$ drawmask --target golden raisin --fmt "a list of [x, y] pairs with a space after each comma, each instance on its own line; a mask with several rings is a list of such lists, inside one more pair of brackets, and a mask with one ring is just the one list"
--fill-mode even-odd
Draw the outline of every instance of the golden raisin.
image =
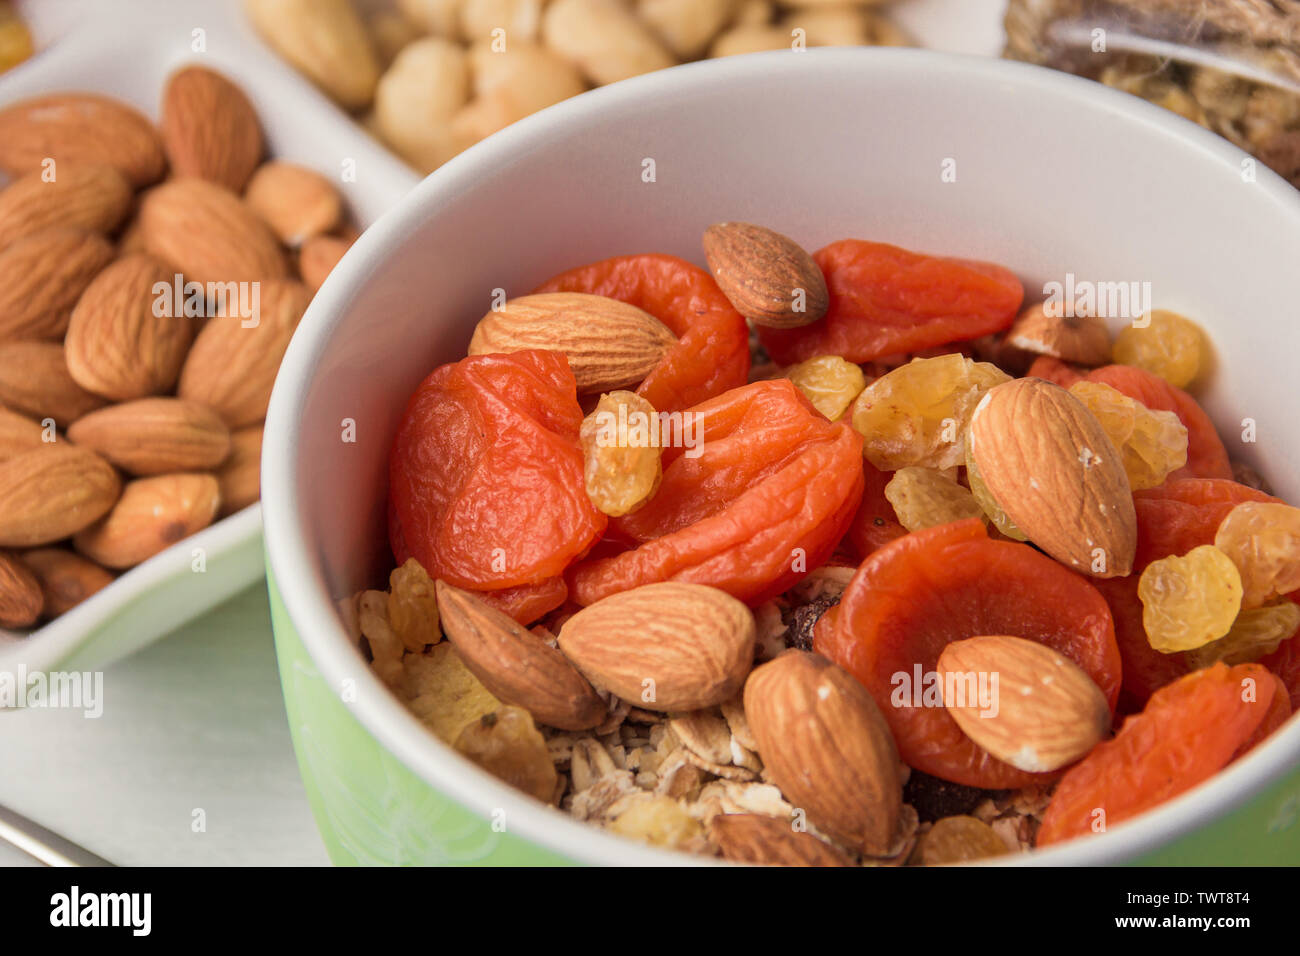
[[1264, 502], [1245, 502], [1234, 507], [1222, 521], [1215, 535], [1215, 546], [1229, 556], [1241, 575], [1243, 590], [1242, 608], [1256, 608], [1277, 597], [1300, 588], [1300, 509], [1282, 503]]
[[390, 575], [390, 591], [387, 607], [389, 623], [408, 651], [421, 652], [425, 646], [438, 643], [442, 638], [434, 584], [421, 564], [414, 558], [408, 558], [403, 565], [393, 570]]
[[14, 11], [9, 2], [0, 2], [0, 72], [4, 72], [29, 58], [33, 52], [33, 43], [31, 34], [27, 27]]
[[1142, 321], [1149, 320], [1149, 324], [1127, 326], [1118, 333], [1113, 346], [1112, 355], [1116, 363], [1140, 367], [1160, 377], [1176, 387], [1185, 388], [1193, 382], [1205, 363], [1206, 340], [1199, 326], [1188, 318], [1169, 310], [1152, 310], [1144, 315]]
[[513, 706], [503, 706], [466, 725], [455, 739], [455, 749], [481, 767], [508, 784], [548, 803], [554, 799], [557, 775], [545, 741], [527, 710]]
[[581, 422], [580, 437], [583, 452], [586, 491], [593, 504], [605, 514], [616, 517], [634, 512], [654, 495], [662, 476], [659, 417], [652, 405], [644, 398], [630, 391], [614, 391], [601, 396], [596, 408]]
[[786, 377], [792, 381], [816, 409], [829, 420], [837, 420], [866, 386], [866, 378], [860, 367], [839, 356], [829, 355], [815, 357], [790, 367], [786, 372]]
[[1019, 541], [1028, 541], [1027, 537], [1011, 520], [996, 500], [981, 477], [973, 457], [968, 447], [965, 461], [967, 482], [971, 492], [984, 514], [997, 530], [1009, 538]]
[[976, 362], [956, 352], [932, 358], [918, 358], [885, 374], [868, 385], [853, 403], [851, 414], [852, 427], [864, 437], [864, 455], [880, 470], [892, 471], [909, 465], [943, 469], [963, 464], [965, 437], [973, 411], [988, 389], [1011, 378], [991, 363]]
[[1070, 386], [1069, 391], [1083, 403], [1096, 418], [1121, 455], [1132, 490], [1149, 489], [1163, 484], [1169, 474], [1186, 465], [1188, 437], [1186, 428], [1174, 412], [1151, 409], [1106, 384], [1083, 381]]
[[967, 862], [1007, 854], [1009, 850], [1005, 843], [989, 825], [973, 817], [963, 815], [947, 817], [936, 821], [928, 831], [921, 835], [910, 861], [922, 865], [937, 865]]
[[1276, 650], [1280, 643], [1295, 634], [1300, 627], [1300, 607], [1288, 599], [1279, 603], [1242, 611], [1238, 615], [1227, 635], [1200, 648], [1188, 652], [1188, 661], [1197, 669], [1210, 666], [1219, 660], [1231, 666], [1255, 661]]
[[1226, 635], [1229, 631], [1241, 607], [1242, 587], [1240, 575], [1229, 557], [1213, 545], [1202, 545], [1181, 556], [1171, 556], [1152, 562], [1143, 572], [1139, 581], [1138, 593], [1143, 605], [1143, 624], [1150, 646], [1163, 653], [1186, 651], [1201, 647]]
[[970, 517], [984, 517], [984, 512], [971, 491], [943, 473], [932, 469], [916, 467], [905, 467], [896, 471], [884, 489], [885, 496], [891, 504], [900, 523], [910, 532]]
[[636, 800], [614, 818], [608, 826], [609, 830], [622, 836], [666, 848], [680, 848], [702, 836], [703, 830], [700, 824], [683, 810], [673, 798], [661, 795]]

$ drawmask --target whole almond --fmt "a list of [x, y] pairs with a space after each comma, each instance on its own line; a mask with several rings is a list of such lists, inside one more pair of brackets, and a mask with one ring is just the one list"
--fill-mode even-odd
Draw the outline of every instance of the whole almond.
[[219, 515], [223, 517], [236, 512], [258, 501], [260, 497], [260, 454], [264, 428], [258, 424], [238, 429], [231, 433], [230, 452], [215, 473], [219, 483], [221, 502]]
[[984, 706], [979, 699], [943, 700], [947, 711], [966, 735], [989, 754], [1025, 772], [1050, 772], [1080, 759], [1105, 738], [1110, 726], [1110, 710], [1103, 692], [1081, 668], [1053, 649], [1035, 641], [1009, 636], [979, 636], [949, 643], [940, 654], [936, 669], [944, 685], [964, 688], [969, 681], [949, 680], [948, 674], [982, 676], [988, 684], [996, 674], [995, 706]]
[[1102, 578], [1125, 576], [1132, 571], [1136, 542], [1136, 521], [1129, 481], [1121, 458], [1098, 421], [1078, 399], [1059, 386], [1037, 378], [1021, 378], [995, 386], [983, 398], [973, 414], [969, 433], [970, 451], [985, 486], [1009, 519], [1027, 538], [1057, 560], [1079, 572]]
[[161, 179], [165, 168], [165, 159], [159, 138], [151, 123], [136, 110], [114, 99], [92, 93], [57, 93], [13, 103], [0, 111], [0, 168], [15, 178], [40, 170], [49, 158], [59, 166], [81, 164], [102, 164], [114, 167], [135, 187], [146, 185]]
[[1006, 345], [1033, 353], [1048, 355], [1067, 362], [1088, 366], [1100, 366], [1110, 361], [1111, 343], [1108, 329], [1104, 320], [1097, 316], [1056, 315], [1049, 312], [1046, 303], [1038, 303], [1025, 309], [1006, 334]]
[[39, 422], [0, 406], [0, 463], [25, 452], [37, 449], [44, 445], [45, 430]]
[[646, 585], [603, 598], [573, 615], [564, 623], [558, 636], [559, 648], [594, 685], [649, 711], [689, 711], [717, 705], [731, 698], [740, 689], [752, 665], [756, 632], [754, 616], [744, 604], [719, 589], [691, 583], [665, 582]]
[[836, 848], [809, 833], [795, 830], [791, 821], [755, 814], [738, 814], [720, 813], [709, 822], [710, 840], [718, 846], [724, 858], [732, 862], [771, 865], [811, 867], [842, 867], [853, 865], [848, 857]]
[[12, 554], [0, 550], [0, 628], [20, 628], [29, 627], [37, 621], [44, 608], [44, 599], [39, 582], [31, 570]]
[[586, 730], [597, 726], [607, 717], [608, 707], [592, 686], [559, 651], [475, 595], [438, 580], [435, 587], [442, 628], [466, 666], [497, 699], [523, 708], [541, 723], [564, 730]]
[[67, 431], [68, 438], [78, 445], [95, 451], [125, 471], [138, 476], [213, 469], [225, 460], [231, 449], [231, 434], [217, 414], [199, 403], [172, 397], [155, 397], [113, 405], [87, 414], [72, 424]]
[[318, 290], [329, 274], [352, 245], [351, 240], [342, 237], [328, 236], [315, 236], [306, 240], [299, 251], [298, 269], [304, 283], [314, 292]]
[[159, 309], [160, 294], [156, 288], [165, 288], [161, 295], [170, 298], [174, 277], [169, 268], [150, 255], [137, 253], [125, 256], [108, 266], [89, 285], [74, 308], [65, 339], [66, 360], [71, 377], [86, 390], [121, 402], [167, 392], [174, 387], [193, 337], [192, 319], [170, 307]]
[[255, 423], [264, 418], [279, 365], [295, 329], [311, 299], [311, 292], [299, 282], [288, 280], [272, 280], [260, 283], [260, 309], [255, 325], [248, 325], [239, 317], [216, 317], [209, 320], [196, 338], [182, 369], [178, 387], [178, 396], [209, 406], [233, 429]]
[[580, 393], [604, 392], [636, 385], [652, 371], [676, 340], [671, 331], [652, 315], [636, 307], [611, 298], [581, 293], [541, 293], [508, 300], [501, 309], [488, 312], [479, 322], [468, 345], [470, 355], [538, 349], [562, 352], [568, 360]]
[[367, 106], [373, 97], [380, 72], [379, 63], [363, 22], [349, 0], [245, 0], [245, 10], [262, 37], [282, 56], [345, 108], [354, 110]]
[[105, 404], [104, 399], [83, 389], [70, 375], [63, 346], [57, 343], [35, 342], [0, 343], [0, 403], [39, 421], [51, 418], [61, 427], [65, 427], [80, 416]]
[[182, 473], [135, 479], [126, 484], [116, 505], [99, 521], [74, 535], [74, 545], [80, 553], [106, 568], [125, 569], [140, 563], [210, 524], [216, 515], [220, 503], [217, 480], [211, 475]]
[[790, 328], [806, 325], [824, 318], [828, 306], [829, 296], [823, 273], [809, 253], [788, 237], [767, 228], [743, 222], [725, 222], [712, 225], [704, 233], [703, 246], [709, 266], [720, 288], [737, 311], [756, 324], [777, 328]]
[[15, 242], [0, 252], [0, 341], [30, 339], [60, 340], [66, 331], [73, 308], [81, 294], [99, 272], [113, 260], [113, 245], [101, 235], [82, 229], [54, 228], [30, 235]]
[[64, 548], [50, 547], [31, 550], [21, 554], [21, 560], [32, 572], [39, 582], [44, 601], [44, 613], [50, 618], [60, 616], [115, 580], [112, 574], [98, 565]]
[[0, 462], [0, 547], [30, 547], [47, 544], [75, 533], [96, 521], [111, 509], [122, 489], [118, 474], [109, 464], [93, 452], [59, 441]]
[[331, 182], [315, 171], [292, 163], [273, 160], [263, 164], [254, 172], [245, 191], [245, 201], [272, 229], [282, 242], [296, 249], [307, 239], [333, 230], [340, 222], [342, 215], [342, 198]]
[[129, 183], [116, 169], [102, 165], [60, 165], [53, 179], [47, 181], [43, 172], [35, 172], [17, 179], [0, 193], [0, 250], [5, 249], [18, 240], [54, 228], [80, 229], [101, 233], [110, 233], [122, 222], [130, 208], [133, 194]]
[[899, 757], [890, 731], [873, 698], [852, 675], [819, 655], [792, 649], [754, 670], [744, 688], [744, 709], [767, 773], [791, 803], [805, 810], [809, 820], [829, 836], [870, 856], [887, 856], [895, 847], [902, 817], [902, 794]]
[[212, 282], [247, 282], [284, 277], [287, 273], [287, 263], [277, 241], [269, 228], [232, 192], [211, 182], [195, 178], [169, 180], [145, 194], [140, 204], [139, 217], [140, 240], [146, 250], [181, 271], [186, 279], [205, 284]]
[[178, 70], [169, 79], [163, 93], [160, 126], [163, 144], [174, 174], [183, 177], [196, 177], [213, 182], [237, 193], [242, 190], [262, 157], [264, 141], [256, 112], [244, 92], [221, 74], [202, 66], [192, 65]]

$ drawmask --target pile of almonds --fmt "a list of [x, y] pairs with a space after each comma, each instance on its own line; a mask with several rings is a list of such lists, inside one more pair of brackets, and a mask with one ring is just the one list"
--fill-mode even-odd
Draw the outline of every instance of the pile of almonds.
[[258, 499], [262, 423], [278, 365], [314, 291], [353, 239], [339, 193], [327, 179], [305, 168], [267, 158], [260, 122], [246, 95], [228, 79], [204, 67], [189, 65], [165, 84], [158, 126], [122, 102], [92, 93], [54, 93], [0, 108], [0, 169], [11, 181], [0, 193], [0, 550], [0, 626], [19, 629], [59, 615], [109, 583], [115, 575]]
[[249, 17], [267, 42], [346, 110], [360, 115], [367, 127], [415, 168], [427, 173], [482, 138], [530, 114], [590, 88], [691, 60], [760, 51], [836, 45], [906, 45], [906, 36], [877, 9], [883, 0], [414, 0], [354, 3], [350, 0], [244, 0]]

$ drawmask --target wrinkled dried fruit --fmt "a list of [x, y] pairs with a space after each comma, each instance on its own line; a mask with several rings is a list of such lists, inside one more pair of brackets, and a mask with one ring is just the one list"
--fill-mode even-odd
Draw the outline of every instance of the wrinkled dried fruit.
[[1165, 654], [1198, 648], [1227, 634], [1241, 607], [1242, 587], [1240, 575], [1228, 556], [1212, 545], [1202, 545], [1181, 556], [1173, 555], [1153, 562], [1142, 572], [1138, 590], [1143, 606], [1143, 623], [1151, 646]]
[[799, 389], [818, 411], [830, 420], [838, 420], [866, 385], [866, 378], [860, 367], [838, 356], [818, 356], [792, 366], [784, 373]]
[[416, 559], [409, 558], [402, 565], [392, 571], [389, 578], [390, 592], [387, 609], [390, 625], [408, 651], [419, 652], [427, 645], [438, 643], [442, 639], [434, 583]]
[[1264, 502], [1245, 502], [1234, 507], [1223, 520], [1215, 535], [1215, 546], [1229, 557], [1240, 573], [1243, 589], [1242, 608], [1256, 608], [1276, 597], [1300, 589], [1300, 508], [1280, 503]]
[[990, 363], [975, 362], [960, 354], [954, 353], [931, 358], [918, 358], [882, 376], [866, 387], [854, 402], [851, 411], [852, 427], [864, 437], [864, 455], [878, 468], [889, 471], [908, 466], [947, 468], [963, 463], [966, 432], [976, 406], [990, 388], [1011, 378]]
[[466, 725], [457, 736], [454, 746], [457, 751], [506, 783], [544, 802], [551, 802], [556, 788], [556, 772], [545, 741], [529, 713], [521, 707], [505, 706]]
[[621, 836], [665, 848], [679, 848], [694, 838], [700, 837], [703, 831], [701, 825], [681, 808], [676, 800], [666, 796], [655, 796], [648, 799], [636, 800], [609, 823], [608, 830]]
[[971, 491], [941, 472], [928, 468], [907, 467], [897, 470], [885, 488], [885, 495], [893, 507], [900, 523], [910, 532], [966, 518], [984, 518], [984, 511], [973, 495]]
[[592, 502], [604, 514], [617, 517], [635, 511], [655, 493], [662, 476], [659, 419], [652, 405], [637, 394], [627, 391], [616, 391], [601, 396], [596, 408], [584, 418], [579, 432], [584, 458], [584, 475], [586, 491]]
[[999, 532], [1016, 541], [1026, 541], [1027, 537], [1011, 520], [993, 496], [980, 474], [973, 458], [970, 454], [968, 442], [966, 461], [966, 476], [970, 491], [986, 517]]
[[1115, 363], [1142, 368], [1157, 375], [1175, 387], [1185, 388], [1194, 381], [1204, 362], [1204, 354], [1207, 348], [1204, 334], [1198, 325], [1180, 314], [1166, 310], [1152, 310], [1139, 321], [1150, 321], [1145, 326], [1131, 325], [1121, 330], [1116, 337], [1112, 353]]
[[1280, 644], [1300, 631], [1300, 607], [1289, 600], [1270, 605], [1241, 611], [1224, 637], [1189, 652], [1186, 658], [1193, 668], [1207, 667], [1219, 660], [1230, 665], [1255, 661], [1277, 650]]
[[1005, 854], [1009, 852], [1005, 843], [987, 823], [970, 816], [961, 815], [948, 817], [936, 821], [929, 831], [921, 835], [910, 861], [920, 865], [937, 865], [967, 862]]
[[[441, 641], [423, 654], [407, 655], [402, 661], [396, 687], [419, 719], [443, 741], [452, 745], [466, 725], [503, 706], [466, 667], [451, 642]], [[380, 655], [374, 651], [377, 662]]]
[[1150, 410], [1134, 399], [1103, 383], [1087, 381], [1080, 381], [1070, 386], [1068, 390], [1094, 414], [1120, 454], [1133, 491], [1161, 486], [1171, 473], [1185, 466], [1187, 459], [1188, 431], [1172, 411]]

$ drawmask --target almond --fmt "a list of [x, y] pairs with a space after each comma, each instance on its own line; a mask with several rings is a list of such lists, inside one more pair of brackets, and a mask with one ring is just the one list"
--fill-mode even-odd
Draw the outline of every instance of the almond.
[[289, 280], [270, 280], [260, 284], [260, 309], [254, 326], [237, 317], [216, 317], [209, 320], [195, 340], [182, 370], [178, 387], [179, 396], [207, 406], [217, 412], [231, 429], [255, 423], [264, 418], [278, 368], [299, 320], [310, 303], [311, 293], [300, 283]]
[[333, 269], [352, 245], [350, 240], [336, 236], [315, 236], [303, 242], [298, 259], [298, 269], [304, 283], [314, 292], [318, 290]]
[[823, 273], [809, 253], [788, 237], [767, 228], [743, 222], [725, 222], [712, 225], [704, 232], [703, 245], [708, 264], [720, 288], [737, 311], [756, 324], [776, 328], [791, 328], [810, 324], [823, 318], [828, 307], [829, 296]]
[[0, 551], [0, 627], [11, 628], [29, 627], [37, 621], [44, 609], [44, 599], [39, 582], [31, 570], [13, 555]]
[[216, 515], [220, 502], [217, 480], [210, 475], [181, 473], [135, 479], [126, 484], [117, 503], [101, 520], [76, 534], [73, 543], [79, 552], [102, 566], [114, 569], [125, 569], [140, 563], [210, 524]]
[[194, 334], [191, 319], [183, 314], [171, 315], [173, 309], [159, 310], [159, 285], [165, 290], [160, 295], [170, 297], [174, 276], [162, 262], [147, 254], [131, 254], [114, 262], [92, 281], [74, 308], [65, 339], [66, 360], [71, 377], [86, 390], [121, 402], [170, 391], [175, 384]]
[[63, 346], [56, 343], [32, 342], [0, 343], [0, 403], [39, 421], [50, 417], [61, 427], [65, 427], [80, 416], [105, 404], [102, 398], [83, 389], [70, 375]]
[[0, 463], [25, 452], [43, 447], [45, 431], [41, 424], [25, 416], [0, 407]]
[[94, 522], [110, 510], [122, 489], [117, 473], [106, 461], [89, 451], [59, 441], [0, 463], [0, 547], [29, 547], [46, 544], [71, 535]]
[[242, 90], [218, 72], [192, 64], [171, 75], [164, 90], [160, 124], [162, 141], [174, 174], [181, 177], [196, 177], [213, 182], [237, 193], [241, 191], [261, 159], [265, 147], [256, 111]]
[[30, 569], [39, 582], [44, 601], [44, 614], [52, 618], [61, 615], [111, 583], [115, 579], [111, 573], [90, 561], [64, 548], [52, 547], [30, 550], [21, 555], [22, 562]]
[[263, 426], [259, 424], [242, 428], [231, 433], [230, 453], [215, 473], [219, 483], [221, 502], [220, 517], [234, 513], [258, 501], [260, 497], [260, 452], [263, 436]]
[[580, 293], [541, 293], [508, 300], [500, 310], [489, 311], [478, 323], [469, 346], [470, 355], [538, 349], [561, 352], [567, 357], [580, 393], [604, 392], [636, 385], [652, 371], [676, 340], [671, 331], [652, 315], [636, 307], [611, 298]]
[[245, 10], [262, 37], [287, 60], [346, 109], [359, 109], [368, 105], [373, 97], [380, 72], [379, 63], [362, 20], [349, 0], [245, 0]]
[[113, 260], [113, 245], [102, 236], [86, 230], [54, 228], [19, 239], [0, 253], [0, 341], [30, 339], [60, 340], [66, 331], [73, 308], [81, 294], [99, 272]]
[[58, 167], [55, 179], [47, 181], [40, 171], [18, 178], [0, 193], [0, 250], [6, 249], [19, 239], [53, 228], [72, 228], [101, 233], [110, 233], [122, 222], [131, 206], [133, 190], [117, 169], [101, 165], [79, 166], [65, 165]]
[[695, 710], [720, 704], [736, 694], [752, 666], [756, 629], [752, 612], [742, 603], [719, 589], [691, 583], [665, 582], [642, 586], [606, 597], [576, 613], [564, 623], [558, 636], [560, 649], [594, 685], [644, 709], [663, 712]]
[[999, 384], [986, 393], [974, 413], [969, 431], [970, 450], [984, 484], [1010, 520], [1029, 540], [1075, 571], [1103, 578], [1129, 575], [1132, 569], [1136, 544], [1136, 520], [1129, 482], [1121, 458], [1098, 421], [1076, 397], [1054, 384], [1032, 377]]
[[608, 707], [591, 685], [559, 651], [475, 595], [440, 580], [436, 582], [437, 604], [444, 631], [465, 665], [497, 699], [523, 708], [541, 723], [564, 730], [586, 730], [597, 726], [607, 717]]
[[852, 675], [817, 654], [791, 649], [753, 671], [744, 688], [744, 709], [767, 773], [791, 803], [807, 812], [807, 819], [832, 838], [871, 856], [887, 856], [896, 848], [902, 818], [902, 792], [899, 757], [892, 736], [873, 698]]
[[724, 858], [737, 863], [811, 867], [818, 866], [842, 867], [853, 865], [847, 856], [829, 844], [808, 833], [794, 830], [792, 822], [773, 817], [743, 813], [731, 814], [723, 813], [714, 817], [709, 823], [709, 837], [718, 846]]
[[258, 168], [248, 183], [245, 193], [245, 201], [272, 229], [282, 242], [297, 249], [307, 239], [332, 231], [340, 223], [342, 215], [342, 199], [337, 189], [323, 176], [313, 170], [284, 161], [269, 161]]
[[97, 452], [113, 464], [136, 476], [213, 469], [224, 461], [231, 449], [231, 433], [214, 411], [195, 402], [171, 397], [156, 397], [118, 404], [89, 413], [70, 425], [66, 436], [75, 443]]
[[[979, 699], [944, 700], [945, 708], [968, 737], [994, 757], [1026, 772], [1050, 772], [1080, 759], [1105, 738], [1110, 726], [1110, 709], [1104, 694], [1088, 675], [1064, 655], [1036, 641], [1007, 636], [978, 636], [950, 643], [941, 651], [936, 668], [947, 691], [949, 674], [982, 676], [990, 685], [995, 678], [994, 705], [986, 708]], [[953, 687], [964, 688], [970, 681], [952, 680]]]
[[180, 270], [187, 279], [201, 283], [267, 280], [287, 275], [285, 257], [269, 228], [234, 194], [222, 187], [202, 179], [185, 178], [168, 181], [145, 194], [140, 204], [139, 217], [140, 240], [146, 250]]
[[1067, 362], [1094, 367], [1110, 362], [1111, 348], [1110, 335], [1105, 321], [1097, 316], [1070, 316], [1049, 314], [1045, 303], [1039, 303], [1024, 310], [1007, 333], [1006, 342], [1010, 346], [1038, 354], [1049, 355]]
[[77, 164], [102, 164], [114, 167], [135, 187], [147, 185], [161, 178], [165, 168], [165, 160], [158, 136], [150, 122], [136, 110], [114, 99], [90, 93], [58, 93], [17, 102], [0, 111], [0, 168], [15, 178], [41, 170], [47, 159], [53, 159], [59, 167]]

